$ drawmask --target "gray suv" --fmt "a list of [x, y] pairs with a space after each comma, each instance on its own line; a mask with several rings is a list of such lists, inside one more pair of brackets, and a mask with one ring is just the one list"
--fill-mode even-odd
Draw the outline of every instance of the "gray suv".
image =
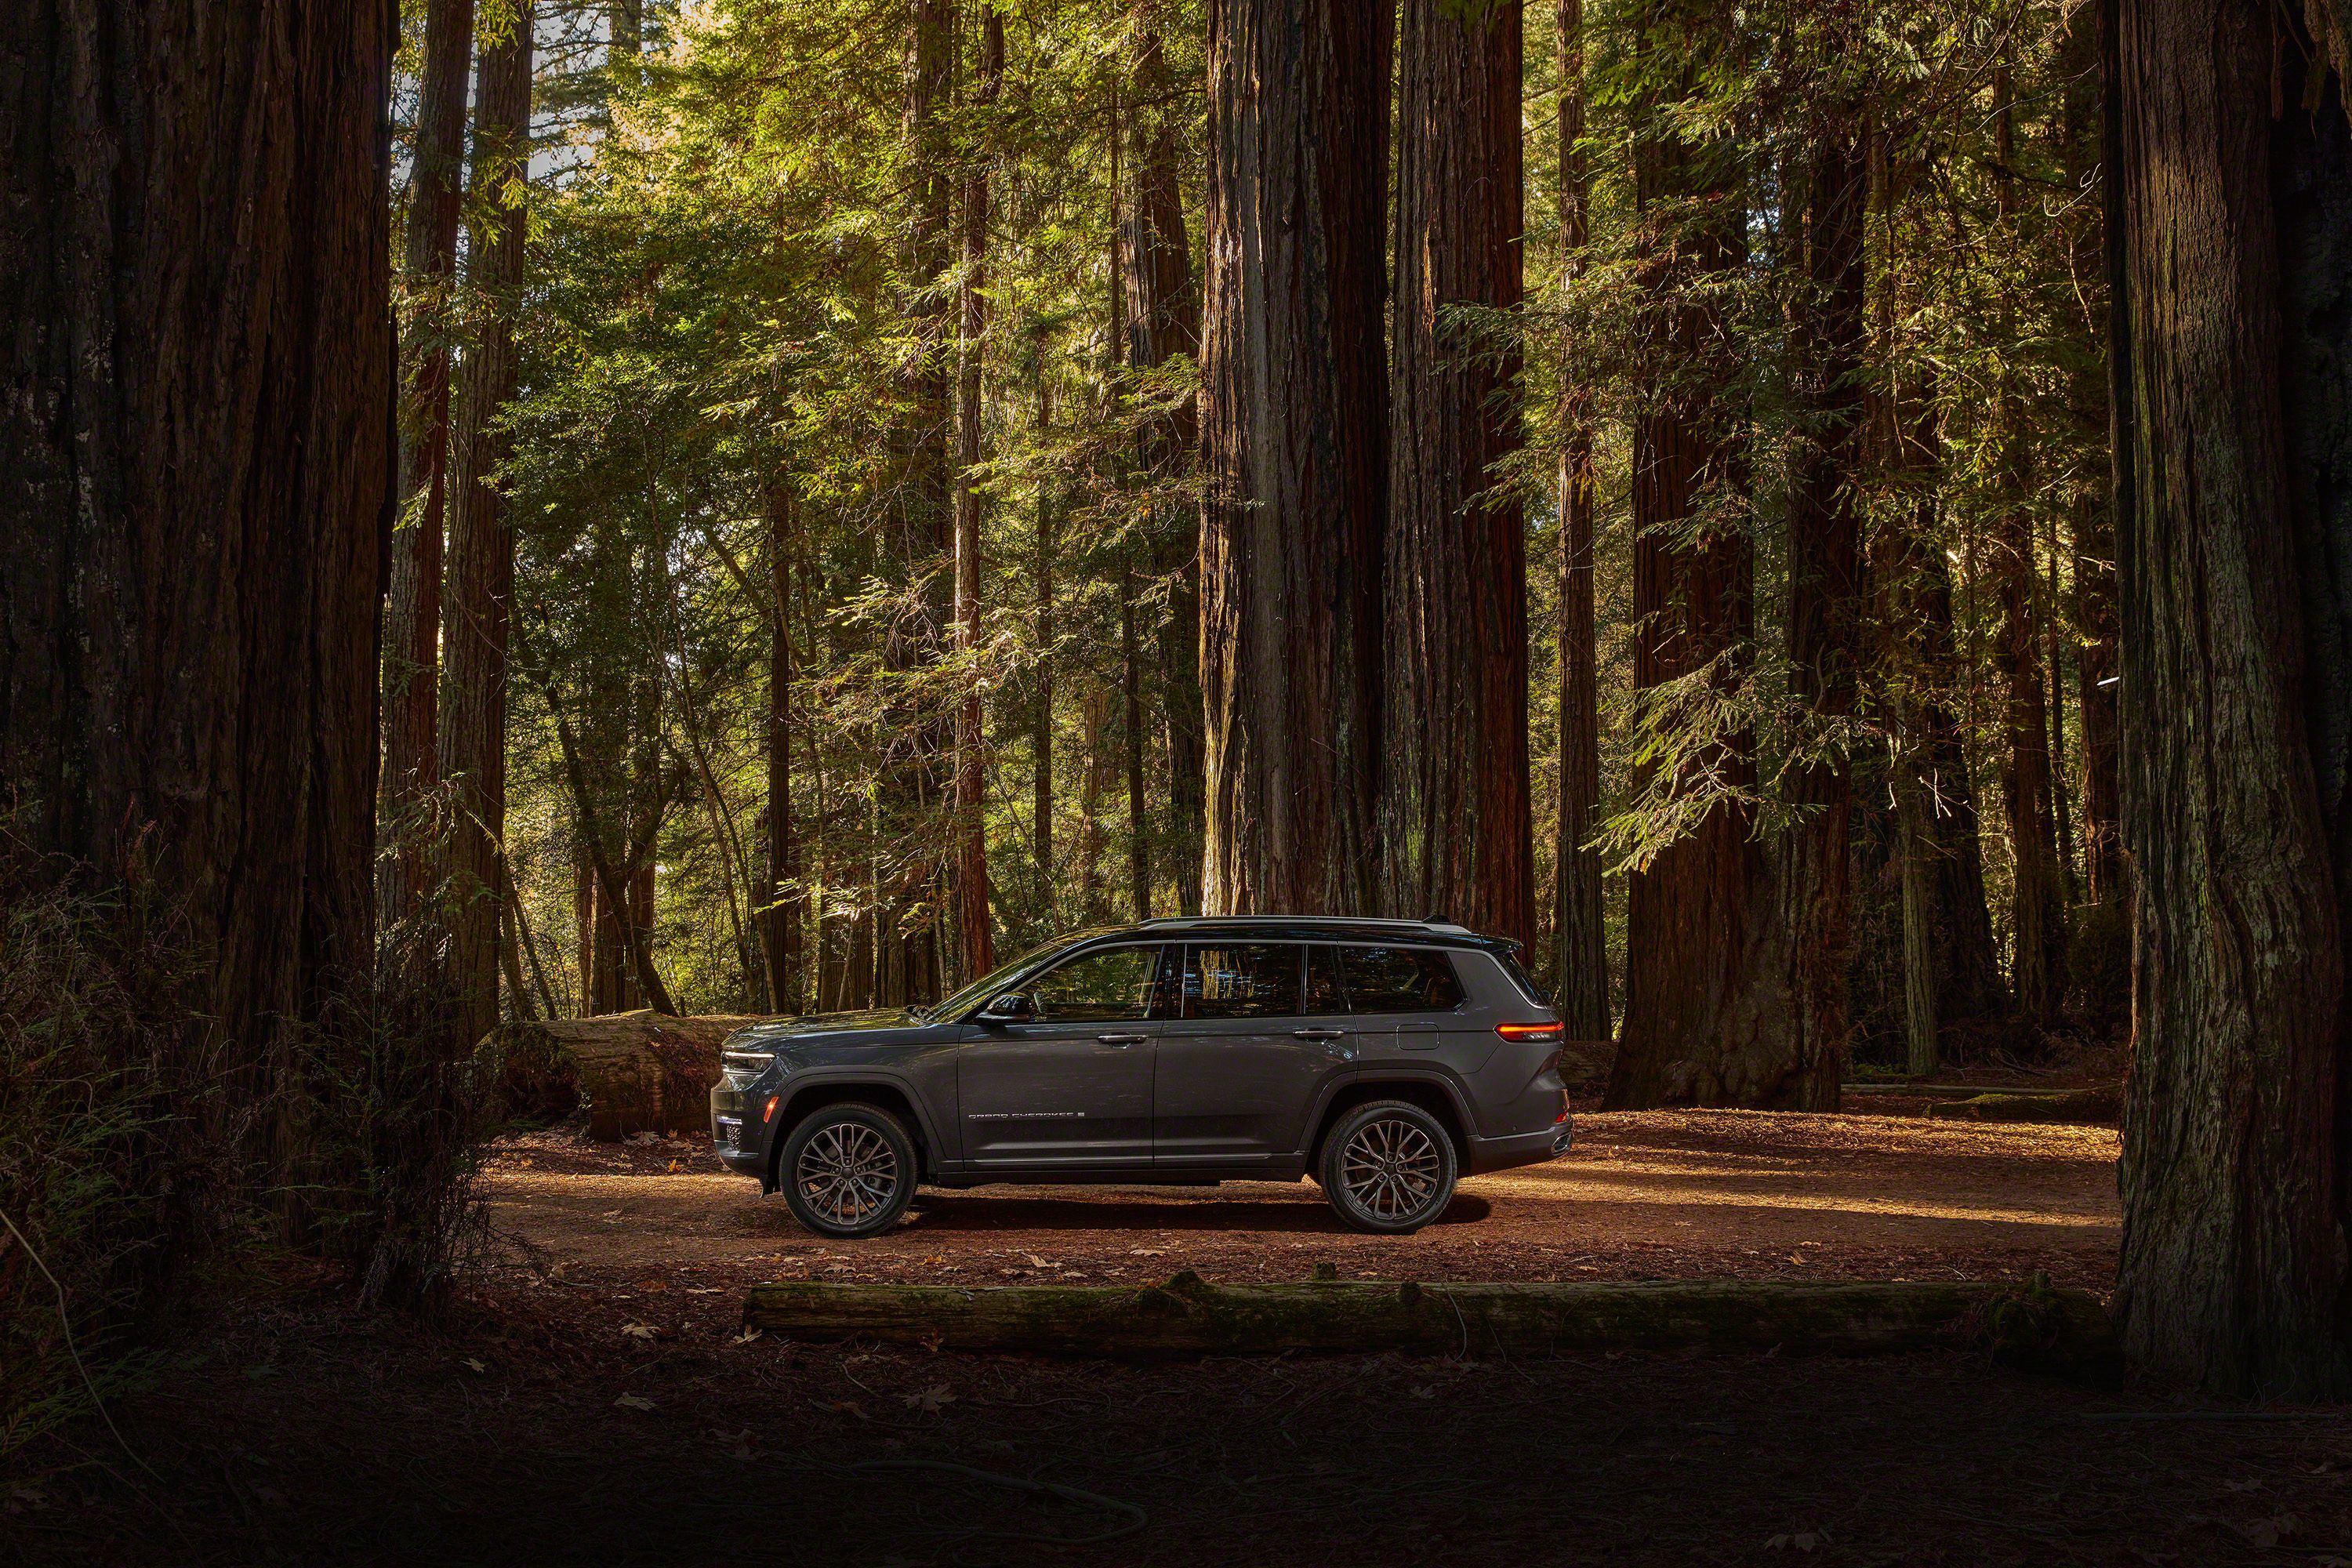
[[957, 1190], [990, 1183], [1212, 1185], [1224, 1179], [1317, 1179], [1344, 1221], [1367, 1232], [1409, 1234], [1444, 1211], [1458, 1175], [1545, 1161], [1567, 1150], [1572, 1134], [1559, 1064], [1563, 1027], [1514, 960], [1514, 945], [1444, 921], [1238, 917], [1160, 920], [1079, 934], [1027, 954], [933, 1006], [782, 1019], [749, 1026], [728, 1038], [711, 1110], [718, 1154], [731, 1168], [782, 1192], [801, 1224], [825, 1237], [860, 1237], [884, 1231], [904, 1213], [918, 1184]]

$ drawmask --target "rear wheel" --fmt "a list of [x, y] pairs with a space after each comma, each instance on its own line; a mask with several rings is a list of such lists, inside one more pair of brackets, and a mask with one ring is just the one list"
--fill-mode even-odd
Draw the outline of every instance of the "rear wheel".
[[824, 1106], [801, 1121], [788, 1136], [780, 1156], [779, 1184], [794, 1217], [807, 1228], [826, 1237], [848, 1239], [874, 1236], [894, 1225], [910, 1203], [919, 1173], [913, 1140], [898, 1119], [878, 1107], [859, 1101]]
[[1436, 1118], [1419, 1106], [1404, 1101], [1375, 1101], [1348, 1111], [1325, 1142], [1319, 1179], [1333, 1207], [1354, 1228], [1378, 1234], [1410, 1234], [1436, 1218], [1451, 1200], [1457, 1178], [1457, 1161], [1451, 1139]]

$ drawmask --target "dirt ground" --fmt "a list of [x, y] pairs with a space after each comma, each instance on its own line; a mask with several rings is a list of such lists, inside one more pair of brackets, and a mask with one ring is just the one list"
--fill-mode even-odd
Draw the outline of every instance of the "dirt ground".
[[121, 1437], [90, 1422], [44, 1446], [23, 1478], [0, 1481], [0, 1563], [697, 1564], [719, 1559], [833, 1565], [1542, 1563], [2310, 1563], [2352, 1568], [2352, 1411], [2215, 1408], [2152, 1386], [2096, 1388], [2011, 1373], [1959, 1352], [1880, 1359], [1609, 1356], [1521, 1362], [1357, 1357], [1215, 1360], [1137, 1366], [797, 1344], [740, 1331], [738, 1285], [761, 1277], [1132, 1279], [1192, 1266], [1212, 1278], [1303, 1277], [1316, 1260], [1390, 1278], [2051, 1274], [2104, 1287], [2115, 1258], [2112, 1131], [1954, 1126], [1880, 1118], [1711, 1115], [1588, 1117], [1575, 1159], [1469, 1184], [1449, 1222], [1400, 1242], [1338, 1232], [1310, 1187], [1261, 1186], [1192, 1194], [1056, 1190], [936, 1195], [891, 1236], [853, 1249], [797, 1234], [782, 1207], [681, 1144], [596, 1149], [551, 1133], [503, 1144], [488, 1178], [502, 1250], [441, 1333], [349, 1311], [343, 1294], [287, 1273], [234, 1280], [181, 1325], [148, 1388], [116, 1404]]
[[1466, 1179], [1444, 1220], [1411, 1237], [1370, 1237], [1345, 1229], [1311, 1183], [1232, 1183], [1214, 1189], [1000, 1187], [923, 1194], [899, 1227], [865, 1243], [825, 1242], [799, 1228], [782, 1202], [723, 1168], [699, 1140], [595, 1146], [558, 1131], [507, 1141], [486, 1173], [494, 1224], [565, 1279], [583, 1279], [634, 1271], [687, 1272], [729, 1287], [754, 1279], [811, 1278], [914, 1281], [1141, 1281], [1190, 1267], [1212, 1280], [1304, 1279], [1322, 1260], [1354, 1277], [1418, 1280], [1729, 1277], [1787, 1279], [2024, 1278], [2039, 1268], [2060, 1283], [2105, 1289], [2114, 1274], [2117, 1219], [2113, 1129], [1938, 1122], [1909, 1116], [1704, 1111], [1580, 1115], [1575, 1150], [1551, 1163]]

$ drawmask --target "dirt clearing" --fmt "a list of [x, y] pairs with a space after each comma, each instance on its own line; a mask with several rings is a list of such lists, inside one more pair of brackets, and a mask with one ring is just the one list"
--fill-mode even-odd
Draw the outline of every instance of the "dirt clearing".
[[1321, 1260], [1353, 1277], [1422, 1280], [1727, 1277], [1785, 1279], [2022, 1278], [2040, 1268], [2060, 1283], [2105, 1290], [2113, 1280], [2118, 1221], [2113, 1129], [1935, 1122], [1911, 1117], [1706, 1111], [1584, 1114], [1574, 1152], [1555, 1163], [1466, 1180], [1444, 1220], [1411, 1237], [1371, 1237], [1345, 1229], [1312, 1184], [1233, 1183], [1215, 1189], [1001, 1187], [920, 1194], [907, 1221], [885, 1236], [858, 1243], [828, 1242], [799, 1228], [781, 1201], [722, 1168], [705, 1144], [682, 1141], [595, 1146], [557, 1132], [509, 1141], [497, 1148], [487, 1176], [495, 1223], [567, 1279], [682, 1269], [731, 1283], [795, 1278], [972, 1283], [1052, 1279], [1140, 1281], [1190, 1267], [1210, 1279], [1302, 1279]]

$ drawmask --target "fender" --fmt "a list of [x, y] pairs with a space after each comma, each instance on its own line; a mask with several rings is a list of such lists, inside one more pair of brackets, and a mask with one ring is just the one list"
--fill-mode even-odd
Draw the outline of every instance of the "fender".
[[1447, 1069], [1434, 1063], [1427, 1067], [1388, 1066], [1361, 1069], [1353, 1081], [1358, 1084], [1409, 1082], [1433, 1084], [1440, 1088], [1452, 1107], [1465, 1139], [1475, 1143], [1481, 1136], [1479, 1121], [1473, 1113], [1459, 1080]]
[[937, 1127], [933, 1123], [924, 1099], [907, 1078], [892, 1069], [866, 1067], [836, 1067], [803, 1069], [790, 1074], [782, 1105], [769, 1131], [764, 1161], [772, 1191], [782, 1133], [794, 1121], [793, 1109], [810, 1089], [839, 1088], [892, 1088], [911, 1110], [934, 1172], [949, 1157]]

